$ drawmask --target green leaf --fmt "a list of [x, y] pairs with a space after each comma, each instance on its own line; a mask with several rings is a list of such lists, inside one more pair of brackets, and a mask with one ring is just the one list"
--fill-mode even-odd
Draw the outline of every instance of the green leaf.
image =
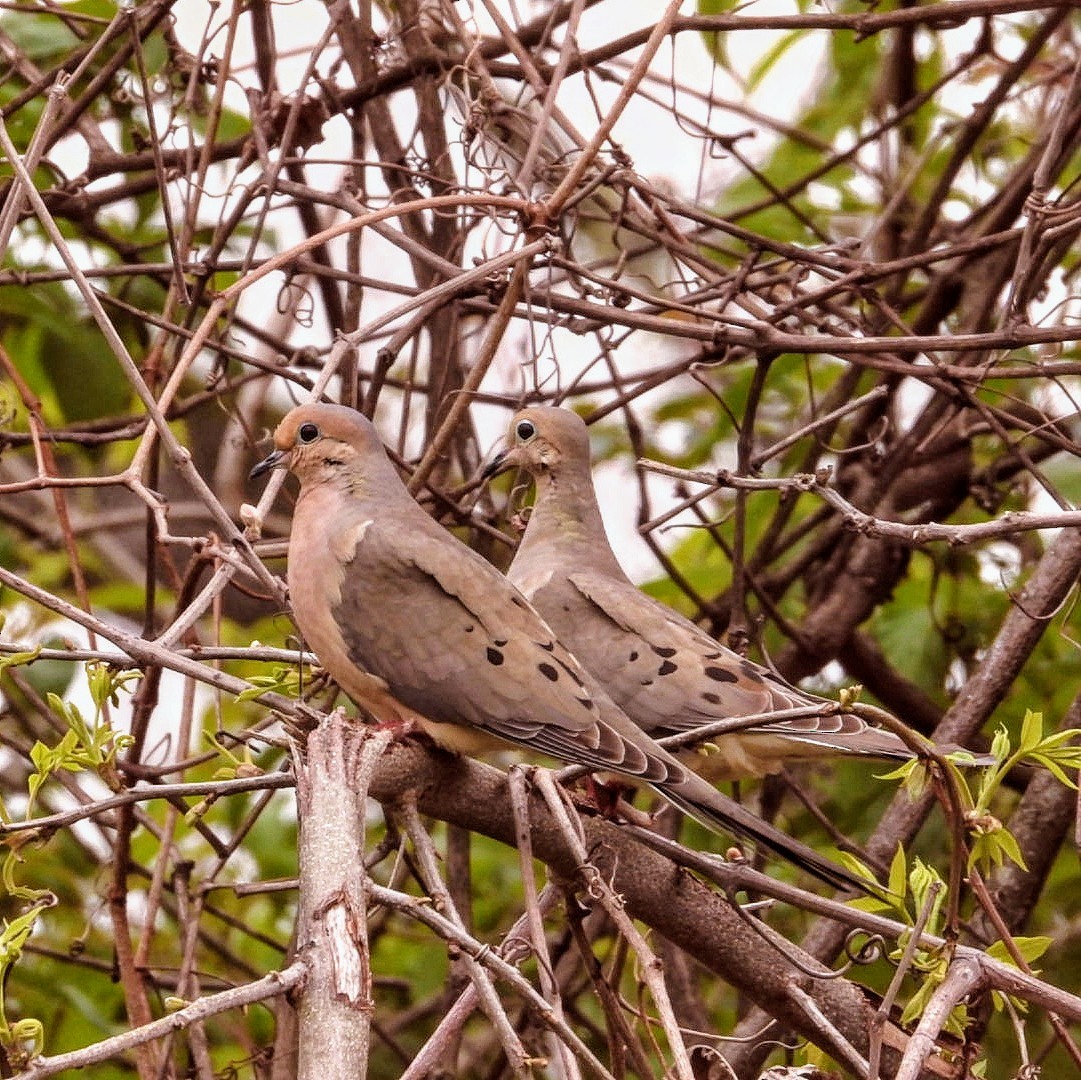
[[252, 126], [250, 116], [228, 109], [223, 109], [219, 118], [217, 133], [219, 141], [232, 141], [250, 133]]
[[907, 871], [907, 860], [903, 846], [899, 842], [890, 866], [888, 885], [890, 892], [900, 897], [904, 897], [907, 893], [908, 876]]
[[[1077, 782], [1064, 771], [1063, 764], [1056, 755], [1037, 752], [1029, 755], [1029, 760], [1042, 765], [1055, 775], [1057, 779], [1066, 786], [1076, 790], [1078, 786]], [[1072, 759], [1065, 762], [1066, 766], [1075, 770], [1079, 769], [1079, 763]]]
[[[731, 70], [726, 49], [727, 35], [714, 31], [706, 31], [701, 34], [704, 45], [717, 65], [727, 72]], [[711, 15], [722, 14], [732, 11], [737, 7], [740, 0], [698, 0], [698, 12], [703, 15]]]
[[78, 740], [85, 748], [93, 744], [93, 738], [90, 729], [80, 710], [74, 703], [64, 701], [55, 694], [50, 694], [47, 699], [52, 710], [55, 714], [65, 720]]
[[40, 645], [33, 649], [10, 654], [4, 656], [0, 656], [0, 673], [10, 667], [16, 667], [31, 663], [40, 655], [41, 649]]
[[11, 1025], [9, 1035], [9, 1054], [11, 1045], [17, 1046], [19, 1054], [30, 1060], [43, 1054], [45, 1045], [44, 1028], [40, 1021], [31, 1017], [23, 1017]]
[[1043, 733], [1043, 713], [1026, 710], [1021, 732], [1020, 741], [1018, 749], [1022, 753], [1030, 751], [1039, 744]]
[[787, 54], [794, 45], [806, 38], [808, 32], [797, 30], [780, 36], [776, 42], [752, 68], [746, 84], [747, 92], [752, 92], [757, 89], [762, 81], [779, 61]]
[[[1027, 965], [1041, 958], [1055, 939], [1045, 936], [1033, 936], [1031, 937], [1013, 937], [1012, 943]], [[995, 941], [985, 951], [989, 957], [1012, 966], [1017, 966], [1004, 941]]]
[[929, 767], [922, 760], [915, 759], [907, 764], [908, 772], [903, 785], [910, 798], [916, 800], [921, 797], [930, 782], [931, 774]]
[[921, 913], [931, 904], [925, 927], [928, 933], [937, 934], [941, 927], [941, 912], [946, 900], [948, 892], [938, 871], [918, 857], [913, 861], [909, 876], [909, 883], [916, 911]]
[[43, 64], [79, 45], [79, 40], [63, 20], [34, 18], [29, 12], [18, 12], [5, 15], [2, 21], [4, 30], [10, 37], [17, 50], [29, 60], [33, 60]]
[[1010, 831], [1001, 826], [991, 831], [978, 834], [974, 837], [968, 862], [969, 867], [979, 865], [985, 870], [1002, 865], [1007, 858], [1023, 869], [1027, 868], [1016, 839]]
[[[1041, 742], [1041, 748], [1044, 749], [1056, 748], [1077, 739], [1081, 739], [1081, 729], [1073, 728], [1068, 728], [1053, 733], [1045, 737]], [[1081, 755], [1081, 746], [1069, 747]]]
[[895, 768], [884, 773], [876, 773], [875, 778], [881, 780], [907, 780], [912, 771], [914, 766], [919, 763], [914, 759], [905, 762]]
[[86, 671], [91, 696], [100, 714], [108, 702], [115, 707], [120, 705], [119, 693], [130, 689], [129, 684], [139, 681], [142, 677], [140, 672], [117, 670], [106, 663], [87, 663]]
[[235, 700], [241, 702], [255, 699], [268, 692], [275, 692], [295, 696], [299, 693], [299, 676], [296, 668], [278, 668], [273, 675], [268, 676], [256, 675], [249, 676], [247, 680], [252, 686], [236, 695]]
[[1000, 725], [996, 731], [992, 739], [991, 750], [992, 755], [1000, 760], [1004, 760], [1009, 757], [1011, 750], [1011, 743], [1008, 731], [1004, 726]]
[[901, 1017], [901, 1026], [907, 1026], [922, 1017], [938, 985], [938, 981], [927, 978], [918, 988], [906, 1004]]

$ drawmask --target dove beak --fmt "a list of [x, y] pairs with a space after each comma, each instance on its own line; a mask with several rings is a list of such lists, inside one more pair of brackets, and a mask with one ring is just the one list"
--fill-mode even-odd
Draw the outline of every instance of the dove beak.
[[276, 449], [252, 468], [249, 474], [249, 479], [254, 479], [259, 477], [279, 466], [288, 455], [288, 450]]
[[482, 471], [482, 480], [487, 481], [502, 473], [519, 466], [519, 459], [515, 449], [511, 448], [496, 455]]

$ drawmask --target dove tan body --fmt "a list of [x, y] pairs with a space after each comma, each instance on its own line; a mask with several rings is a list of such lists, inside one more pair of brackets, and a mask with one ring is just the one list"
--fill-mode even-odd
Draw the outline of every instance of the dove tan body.
[[608, 543], [592, 480], [588, 431], [582, 419], [567, 409], [539, 406], [517, 412], [510, 425], [509, 448], [487, 472], [513, 465], [528, 471], [536, 481], [536, 500], [508, 576], [627, 715], [654, 738], [686, 732], [717, 721], [793, 708], [816, 708], [816, 715], [768, 723], [711, 738], [718, 751], [694, 765], [712, 779], [755, 777], [777, 772], [792, 760], [842, 754], [904, 759], [913, 755], [899, 738], [839, 709], [837, 705], [803, 694], [768, 671], [720, 645], [692, 622], [640, 591], [626, 576]]
[[443, 745], [475, 747], [498, 741], [649, 784], [680, 809], [712, 829], [733, 831], [759, 842], [832, 884], [865, 888], [866, 883], [716, 791], [637, 727], [583, 668], [524, 597], [497, 570], [436, 523], [413, 501], [384, 451], [373, 425], [359, 413], [333, 405], [304, 405], [289, 412], [275, 432], [275, 451], [252, 470], [255, 476], [286, 463], [302, 483], [290, 538], [288, 577], [297, 626], [328, 672], [346, 691], [380, 720], [420, 719]]
[[[391, 693], [385, 680], [358, 667], [352, 660], [338, 621], [326, 615], [342, 606], [344, 581], [373, 518], [355, 512], [355, 505], [342, 499], [331, 477], [303, 487], [294, 512], [291, 549], [287, 578], [293, 611], [308, 646], [351, 699], [381, 721], [402, 724], [416, 724], [444, 748], [463, 754], [479, 754], [504, 745], [490, 736], [458, 725], [435, 723], [399, 702]], [[303, 572], [305, 564], [325, 567], [327, 572], [317, 575]], [[326, 527], [333, 520], [334, 528]]]

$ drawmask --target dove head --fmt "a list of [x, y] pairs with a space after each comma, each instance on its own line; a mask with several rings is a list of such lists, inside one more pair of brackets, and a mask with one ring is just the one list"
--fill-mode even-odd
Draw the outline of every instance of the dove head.
[[274, 434], [275, 449], [252, 469], [250, 476], [254, 478], [279, 465], [286, 465], [300, 480], [302, 487], [317, 483], [339, 480], [354, 484], [381, 477], [388, 472], [397, 478], [376, 430], [367, 418], [352, 409], [332, 404], [305, 404], [290, 411], [279, 424]]
[[512, 419], [507, 439], [508, 448], [485, 469], [485, 478], [514, 467], [528, 471], [539, 482], [559, 474], [569, 474], [584, 471], [588, 474], [590, 465], [590, 447], [587, 426], [580, 416], [567, 409], [548, 406], [533, 406], [517, 412]]

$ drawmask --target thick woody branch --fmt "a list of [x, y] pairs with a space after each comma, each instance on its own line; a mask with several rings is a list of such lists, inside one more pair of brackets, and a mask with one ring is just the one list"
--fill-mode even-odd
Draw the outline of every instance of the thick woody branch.
[[299, 1080], [321, 1080], [362, 1076], [366, 1073], [372, 1011], [372, 981], [367, 934], [367, 872], [364, 861], [365, 816], [368, 783], [392, 733], [360, 725], [337, 709], [309, 734], [305, 744], [294, 753], [300, 821], [299, 860], [300, 880], [297, 949], [311, 969], [299, 1000]]
[[[815, 977], [812, 973], [831, 974], [816, 961], [789, 945], [785, 954], [768, 942], [736, 908], [664, 857], [641, 848], [616, 825], [595, 817], [583, 819], [586, 848], [593, 862], [624, 902], [628, 916], [646, 922], [791, 1028], [843, 1061], [849, 1048], [831, 1041], [829, 1033], [814, 1021], [792, 987], [801, 986], [846, 1042], [866, 1057], [874, 1012], [858, 987], [845, 979]], [[424, 812], [513, 845], [516, 827], [503, 774], [476, 762], [427, 752], [417, 744], [398, 742], [390, 746], [370, 791], [375, 798], [394, 801], [402, 790], [416, 788], [419, 808]], [[537, 797], [530, 802], [532, 852], [567, 880], [579, 881], [581, 860], [567, 843], [564, 831]], [[884, 1075], [889, 1076], [899, 1060], [894, 1053], [884, 1054]], [[800, 968], [789, 961], [791, 956], [799, 957]]]

